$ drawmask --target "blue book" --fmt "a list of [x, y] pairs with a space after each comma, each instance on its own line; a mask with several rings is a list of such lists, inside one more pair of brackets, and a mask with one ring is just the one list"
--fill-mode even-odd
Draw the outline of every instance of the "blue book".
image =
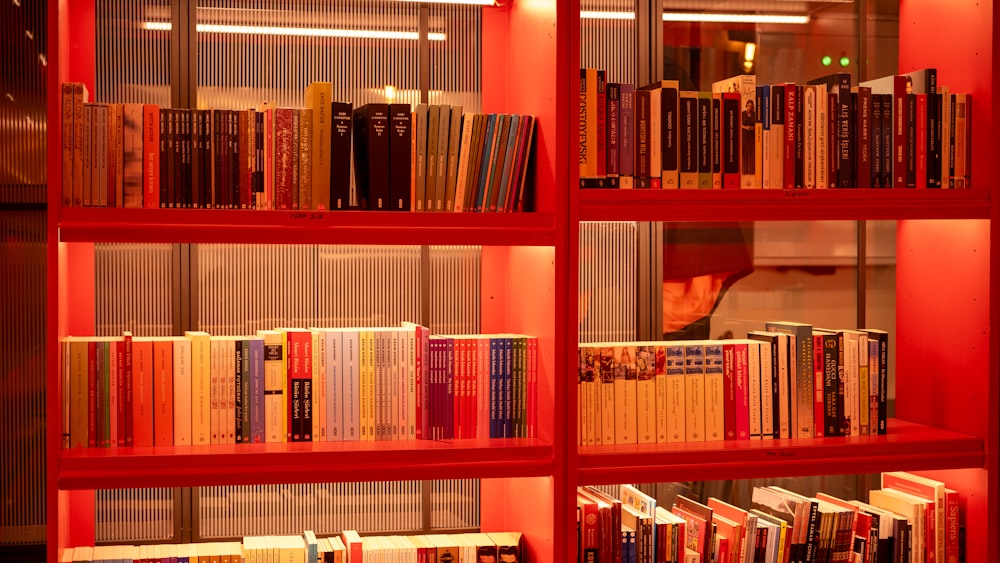
[[497, 119], [497, 114], [489, 114], [487, 118], [486, 130], [484, 138], [483, 149], [479, 157], [481, 162], [480, 171], [480, 176], [476, 185], [476, 194], [475, 205], [472, 211], [484, 211], [486, 204], [486, 189], [492, 157], [493, 140]]
[[518, 126], [520, 119], [520, 115], [512, 115], [507, 137], [507, 145], [501, 175], [498, 197], [496, 203], [495, 211], [505, 211], [507, 207], [506, 203], [510, 189], [512, 169], [516, 156], [517, 141], [519, 137], [518, 132]]

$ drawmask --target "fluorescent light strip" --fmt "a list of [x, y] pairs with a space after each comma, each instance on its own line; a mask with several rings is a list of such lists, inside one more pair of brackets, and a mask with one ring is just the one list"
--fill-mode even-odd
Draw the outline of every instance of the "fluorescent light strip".
[[581, 11], [580, 15], [581, 19], [594, 19], [617, 20], [635, 20], [635, 12], [587, 11]]
[[763, 14], [737, 14], [671, 12], [673, 13], [663, 13], [663, 21], [672, 22], [728, 23], [760, 23], [783, 24], [807, 24], [810, 20], [809, 15]]
[[493, 6], [496, 0], [400, 0], [398, 1], [416, 3], [418, 2], [433, 3], [460, 4], [465, 5]]
[[[723, 23], [762, 23], [785, 24], [807, 24], [810, 20], [808, 15], [762, 14], [728, 14], [681, 12], [667, 12], [662, 15], [663, 21], [672, 22]], [[581, 11], [580, 15], [581, 19], [622, 20], [635, 20], [635, 12], [591, 11]]]
[[[246, 26], [207, 24], [197, 24], [197, 32], [214, 33], [267, 35], [311, 37], [358, 38], [415, 40], [419, 38], [418, 32], [323, 28], [308, 28], [257, 26]], [[171, 22], [156, 22], [148, 21], [143, 23], [143, 29], [158, 31], [169, 31], [173, 28]], [[428, 32], [428, 40], [435, 41], [443, 41], [447, 38], [444, 33], [434, 32]]]

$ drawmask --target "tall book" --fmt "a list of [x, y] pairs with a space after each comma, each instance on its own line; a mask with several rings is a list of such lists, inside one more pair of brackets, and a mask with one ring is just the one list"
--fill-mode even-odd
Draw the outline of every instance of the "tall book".
[[354, 110], [354, 166], [359, 208], [374, 210], [388, 210], [390, 206], [389, 177], [389, 106], [384, 103], [368, 103]]
[[456, 196], [458, 180], [459, 155], [462, 138], [462, 127], [464, 115], [462, 105], [452, 106], [449, 128], [447, 155], [446, 165], [444, 170], [445, 176], [445, 190], [443, 211], [456, 211]]
[[311, 117], [312, 132], [311, 171], [312, 203], [311, 208], [319, 210], [330, 210], [331, 161], [332, 155], [331, 146], [333, 125], [332, 118], [332, 84], [328, 82], [314, 82], [307, 86], [305, 94], [305, 107], [312, 110]]
[[412, 159], [411, 148], [411, 140], [412, 130], [410, 104], [406, 103], [394, 103], [389, 105], [390, 130], [389, 135], [389, 190], [390, 204], [387, 209], [399, 211], [409, 211], [411, 186], [410, 167]]
[[351, 199], [352, 144], [353, 136], [353, 111], [351, 102], [335, 102], [331, 104], [330, 170], [329, 189], [329, 209], [347, 209], [358, 206]]

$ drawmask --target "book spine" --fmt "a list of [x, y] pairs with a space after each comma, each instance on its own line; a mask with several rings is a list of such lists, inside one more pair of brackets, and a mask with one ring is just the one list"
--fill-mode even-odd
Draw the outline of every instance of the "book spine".
[[621, 89], [619, 83], [608, 83], [606, 87], [607, 99], [607, 137], [606, 144], [607, 154], [606, 171], [607, 175], [619, 175], [621, 171], [620, 162], [621, 144], [620, 140], [621, 134]]
[[410, 174], [412, 157], [411, 152], [411, 138], [412, 134], [411, 115], [409, 104], [389, 104], [389, 116], [391, 127], [389, 134], [389, 201], [388, 210], [409, 211], [411, 207], [410, 200], [410, 192], [411, 178]]
[[698, 189], [698, 128], [697, 109], [698, 103], [697, 92], [684, 91], [679, 93], [679, 185], [681, 189]]
[[350, 195], [351, 173], [351, 151], [353, 136], [352, 104], [348, 102], [333, 102], [331, 112], [332, 123], [331, 127], [329, 197], [330, 202], [329, 209], [348, 209], [351, 205]]
[[276, 108], [275, 114], [275, 209], [282, 210], [292, 210], [294, 207], [293, 188], [294, 190], [293, 177], [294, 156], [295, 148], [293, 138], [293, 109], [285, 108]]
[[906, 96], [905, 131], [905, 152], [906, 156], [905, 169], [905, 187], [910, 188], [916, 188], [917, 168], [917, 119], [916, 115], [917, 95], [909, 93]]
[[698, 189], [712, 189], [713, 144], [712, 109], [712, 94], [708, 92], [698, 92], [697, 118], [697, 135]]
[[893, 178], [892, 188], [907, 188], [906, 168], [907, 164], [907, 110], [906, 77], [897, 75], [894, 79], [892, 98], [892, 107], [893, 139], [892, 143], [893, 160], [892, 164]]
[[623, 176], [634, 176], [634, 160], [635, 110], [635, 94], [633, 85], [626, 83], [619, 83], [619, 119], [618, 136], [619, 166], [618, 173]]
[[636, 127], [635, 138], [634, 175], [638, 178], [646, 178], [650, 176], [649, 134], [650, 118], [649, 114], [651, 93], [647, 90], [634, 90], [635, 111], [635, 123]]
[[664, 189], [677, 189], [680, 185], [680, 124], [679, 120], [680, 100], [680, 93], [678, 81], [661, 81], [659, 119], [657, 125], [660, 132], [660, 156], [662, 185]]
[[[297, 209], [306, 210], [315, 209], [313, 198], [313, 173], [314, 133], [313, 129], [314, 119], [314, 110], [310, 108], [304, 108], [297, 111], [299, 115], [299, 138], [296, 148], [298, 156], [298, 181], [297, 185], [298, 201]], [[249, 203], [252, 203], [251, 170], [245, 167], [244, 173], [247, 177], [248, 191], [244, 194]], [[245, 138], [251, 143], [252, 136], [248, 134]], [[251, 151], [248, 146], [248, 158]]]
[[798, 103], [796, 84], [786, 84], [784, 88], [784, 124], [783, 181], [783, 189], [796, 189], [796, 162], [797, 122], [796, 107]]

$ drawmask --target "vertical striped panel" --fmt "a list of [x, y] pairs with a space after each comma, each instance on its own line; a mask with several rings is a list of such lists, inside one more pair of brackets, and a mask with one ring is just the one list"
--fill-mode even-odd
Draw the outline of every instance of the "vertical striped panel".
[[0, 92], [0, 203], [45, 203], [47, 178], [46, 151], [47, 142], [46, 135], [46, 24], [47, 2], [14, 1], [0, 9], [3, 23], [3, 37], [0, 41], [3, 60], [3, 83]]
[[[94, 250], [95, 270], [95, 335], [116, 336], [129, 329], [135, 336], [165, 336], [173, 333], [172, 302], [172, 267], [173, 247], [167, 244], [97, 243]], [[173, 489], [127, 489], [123, 490], [97, 490], [95, 501], [95, 538], [96, 542], [148, 541], [171, 540], [174, 532]]]
[[270, 329], [280, 326], [308, 326], [314, 322], [316, 304], [315, 247], [307, 245], [234, 245], [202, 244], [194, 246], [196, 280], [192, 280], [198, 322], [197, 329], [217, 335], [236, 335], [251, 334], [260, 329]]
[[125, 489], [121, 490], [100, 490], [96, 492], [95, 512], [95, 541], [100, 543], [149, 542], [174, 540], [174, 510], [173, 489]]
[[136, 336], [167, 336], [173, 334], [172, 299], [172, 245], [166, 244], [96, 243], [95, 248], [95, 302], [96, 336], [119, 336], [125, 330], [130, 330]]
[[431, 309], [430, 328], [433, 333], [446, 334], [475, 333], [479, 331], [480, 321], [479, 311], [480, 299], [480, 270], [481, 248], [464, 246], [436, 246], [430, 248], [430, 295]]
[[404, 321], [419, 322], [421, 289], [420, 280], [420, 247], [340, 246], [331, 245], [316, 247], [317, 257], [317, 324], [324, 326], [395, 326]]
[[200, 487], [195, 498], [197, 520], [200, 526], [196, 536], [197, 540], [216, 540], [241, 537], [245, 535], [300, 534], [305, 530], [312, 530], [319, 536], [336, 534], [345, 529], [355, 529], [363, 533], [393, 533], [419, 531], [421, 524], [421, 485], [419, 481], [397, 481], [391, 482], [293, 484], [214, 487]]
[[625, 222], [586, 222], [580, 224], [579, 279], [580, 297], [580, 341], [636, 340], [637, 283], [637, 227], [635, 223]]
[[480, 507], [480, 484], [478, 479], [435, 481], [431, 483], [431, 527], [437, 529], [462, 529], [479, 527]]
[[104, 103], [152, 103], [167, 107], [171, 106], [170, 85], [170, 27], [162, 29], [148, 29], [158, 24], [168, 24], [170, 20], [171, 2], [167, 0], [95, 0], [96, 69], [96, 91], [91, 93], [91, 100]]
[[[636, 78], [636, 19], [580, 18], [580, 67], [606, 69], [606, 82], [630, 83], [634, 85]], [[581, 11], [634, 13], [635, 5], [634, 0], [582, 0]]]
[[3, 266], [0, 270], [0, 360], [0, 371], [3, 375], [4, 390], [0, 395], [0, 424], [7, 437], [0, 442], [0, 457], [3, 469], [3, 503], [0, 509], [0, 545], [44, 543], [46, 518], [45, 507], [45, 411], [46, 351], [45, 347], [46, 267], [46, 212], [0, 212], [0, 250]]
[[474, 6], [443, 4], [429, 4], [430, 82], [428, 86], [428, 102], [434, 104], [461, 105], [464, 112], [481, 112], [481, 89], [480, 84], [481, 62], [480, 49], [481, 19], [481, 7]]
[[[302, 107], [306, 85], [315, 81], [332, 82], [334, 99], [353, 102], [356, 108], [365, 103], [386, 101], [386, 85], [395, 87], [395, 101], [416, 104], [419, 100], [417, 35], [419, 20], [419, 4], [406, 2], [320, 2], [315, 0], [286, 4], [260, 0], [215, 0], [199, 2], [197, 14], [198, 34], [198, 108], [247, 109], [265, 102], [288, 107]], [[408, 38], [369, 38], [332, 36], [371, 30], [410, 33]]]

